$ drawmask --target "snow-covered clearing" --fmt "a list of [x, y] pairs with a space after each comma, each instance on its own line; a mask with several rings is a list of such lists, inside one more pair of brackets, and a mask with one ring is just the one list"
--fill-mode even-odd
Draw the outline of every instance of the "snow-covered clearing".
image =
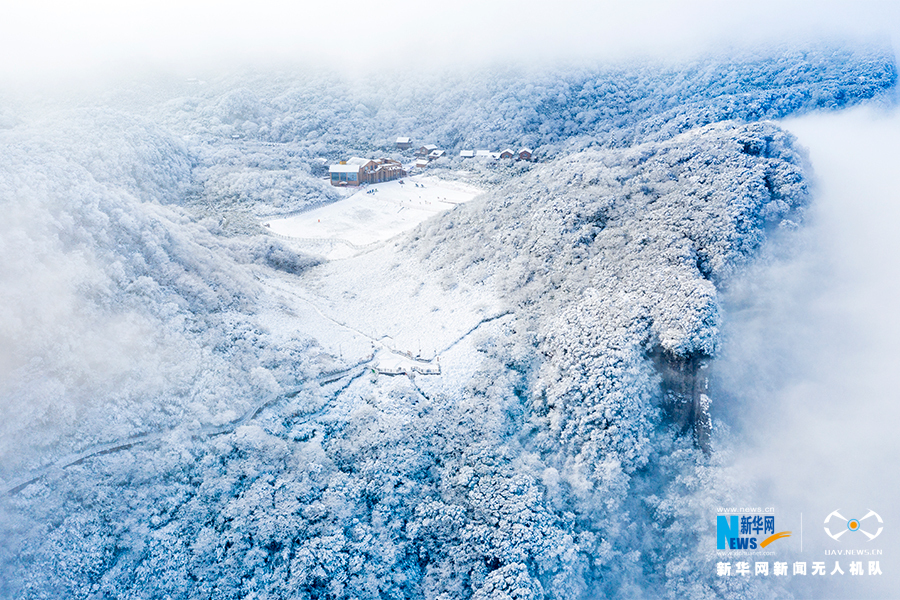
[[[459, 282], [449, 274], [426, 272], [401, 249], [401, 242], [373, 246], [412, 228], [427, 219], [476, 197], [482, 190], [467, 184], [420, 175], [366, 187], [344, 200], [305, 213], [266, 223], [273, 233], [290, 238], [292, 244], [338, 260], [320, 266], [298, 278], [286, 275], [264, 280], [276, 299], [264, 317], [269, 327], [286, 335], [312, 335], [330, 356], [321, 359], [332, 364], [365, 364], [379, 374], [441, 375], [441, 357], [483, 326], [507, 315], [496, 298], [486, 290]], [[453, 352], [448, 373], [470, 370], [469, 360], [459, 364], [459, 352]]]
[[423, 271], [420, 264], [401, 251], [399, 242], [387, 244], [346, 260], [328, 262], [299, 276], [284, 275], [262, 280], [272, 293], [273, 304], [260, 316], [267, 327], [284, 335], [312, 336], [331, 357], [321, 359], [335, 365], [364, 363], [382, 374], [440, 375], [444, 386], [456, 385], [450, 380], [465, 380], [465, 375], [478, 366], [467, 354], [479, 355], [473, 346], [482, 330], [505, 325], [513, 320], [502, 301], [484, 286], [470, 285], [445, 274]]
[[468, 202], [481, 193], [480, 189], [464, 183], [447, 181], [428, 176], [418, 175], [398, 180], [361, 187], [359, 191], [348, 198], [316, 209], [286, 218], [268, 221], [265, 225], [275, 234], [291, 238], [329, 258], [342, 258], [354, 254], [354, 248], [387, 240], [415, 226], [434, 215], [452, 208], [457, 204]]

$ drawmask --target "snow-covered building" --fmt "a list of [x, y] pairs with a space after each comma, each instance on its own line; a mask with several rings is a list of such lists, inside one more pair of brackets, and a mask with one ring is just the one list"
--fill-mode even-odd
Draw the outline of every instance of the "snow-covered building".
[[522, 160], [529, 161], [532, 159], [532, 151], [528, 148], [521, 148], [518, 153], [518, 160]]
[[330, 165], [329, 170], [331, 184], [337, 186], [342, 186], [351, 185], [356, 186], [360, 184], [360, 167], [357, 165], [353, 165], [342, 162], [341, 164], [335, 165]]
[[441, 157], [445, 154], [444, 150], [435, 149], [428, 154], [427, 159], [430, 160], [434, 160]]
[[393, 180], [407, 175], [400, 162], [389, 158], [372, 159], [353, 157], [336, 165], [331, 165], [329, 169], [331, 184], [337, 186], [356, 186], [366, 183], [376, 183]]
[[427, 159], [422, 158], [415, 160], [415, 165], [413, 165], [417, 168], [424, 168], [428, 166], [429, 162]]
[[494, 158], [493, 154], [488, 150], [476, 150], [475, 153], [475, 157], [482, 158]]
[[510, 149], [508, 148], [506, 149], [500, 153], [499, 157], [503, 159], [509, 159], [513, 158], [516, 154]]
[[410, 148], [412, 144], [411, 137], [398, 137], [396, 140], [395, 145], [397, 149], [404, 150]]
[[435, 144], [429, 144], [420, 147], [417, 149], [416, 154], [418, 156], [426, 156], [439, 148]]
[[459, 154], [460, 158], [473, 158], [475, 155], [475, 151], [473, 150], [462, 150]]

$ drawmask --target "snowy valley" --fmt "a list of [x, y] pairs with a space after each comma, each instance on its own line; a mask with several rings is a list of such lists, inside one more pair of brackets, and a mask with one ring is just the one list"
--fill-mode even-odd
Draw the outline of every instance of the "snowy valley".
[[[729, 316], [722, 300], [734, 280], [744, 281], [773, 245], [791, 246], [813, 202], [812, 168], [803, 146], [771, 120], [891, 100], [897, 76], [893, 53], [881, 48], [810, 47], [662, 65], [643, 63], [537, 72], [508, 69], [461, 74], [376, 76], [354, 80], [312, 70], [164, 81], [111, 91], [100, 99], [48, 99], [32, 104], [9, 93], [0, 109], [0, 253], [0, 539], [0, 598], [642, 598], [791, 597], [776, 580], [716, 578], [707, 568], [715, 535], [708, 511], [747, 488], [728, 468], [733, 447], [726, 412], [716, 413], [715, 367]], [[323, 179], [322, 163], [385, 152], [408, 159], [390, 146], [398, 132], [451, 149], [421, 174], [348, 192]], [[487, 162], [457, 157], [461, 148], [510, 144], [535, 147], [536, 162]]]

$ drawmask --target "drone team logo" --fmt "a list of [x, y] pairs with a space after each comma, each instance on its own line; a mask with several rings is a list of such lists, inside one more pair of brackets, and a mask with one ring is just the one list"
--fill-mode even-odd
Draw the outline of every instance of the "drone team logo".
[[[824, 529], [827, 535], [833, 539], [839, 541], [841, 537], [849, 532], [855, 533], [858, 532], [864, 534], [871, 541], [878, 537], [883, 530], [883, 520], [877, 513], [871, 510], [861, 519], [854, 518], [848, 519], [840, 514], [839, 509], [831, 512], [824, 521], [825, 525]], [[874, 521], [864, 524], [863, 522], [872, 517], [877, 518], [877, 530], [874, 534], [862, 528], [865, 527], [873, 530], [876, 525]], [[834, 516], [836, 523], [829, 527], [828, 525]], [[831, 533], [831, 528], [836, 528], [836, 533]]]

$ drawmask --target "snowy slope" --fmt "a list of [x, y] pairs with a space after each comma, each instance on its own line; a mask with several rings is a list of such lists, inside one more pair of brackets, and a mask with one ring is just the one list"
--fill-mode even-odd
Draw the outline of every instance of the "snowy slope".
[[[145, 120], [109, 111], [97, 111], [65, 114], [3, 133], [2, 197], [7, 216], [1, 228], [5, 260], [2, 267], [3, 327], [3, 409], [0, 477], [9, 478], [24, 465], [37, 465], [86, 447], [191, 422], [220, 423], [241, 414], [256, 402], [256, 397], [278, 387], [278, 376], [260, 366], [267, 359], [252, 350], [266, 334], [254, 329], [250, 316], [261, 290], [248, 265], [262, 263], [293, 271], [303, 269], [305, 259], [269, 240], [251, 238], [224, 243], [172, 205], [191, 184], [187, 150], [172, 137]], [[298, 367], [284, 366], [282, 382], [292, 382]], [[308, 338], [298, 345], [305, 350]]]
[[353, 254], [354, 249], [392, 238], [433, 216], [470, 200], [480, 192], [478, 188], [459, 182], [447, 182], [428, 176], [416, 176], [364, 187], [348, 198], [286, 218], [266, 222], [265, 226], [277, 235], [293, 239], [300, 248], [315, 250], [327, 244], [328, 249], [323, 254], [328, 258], [338, 258]]

